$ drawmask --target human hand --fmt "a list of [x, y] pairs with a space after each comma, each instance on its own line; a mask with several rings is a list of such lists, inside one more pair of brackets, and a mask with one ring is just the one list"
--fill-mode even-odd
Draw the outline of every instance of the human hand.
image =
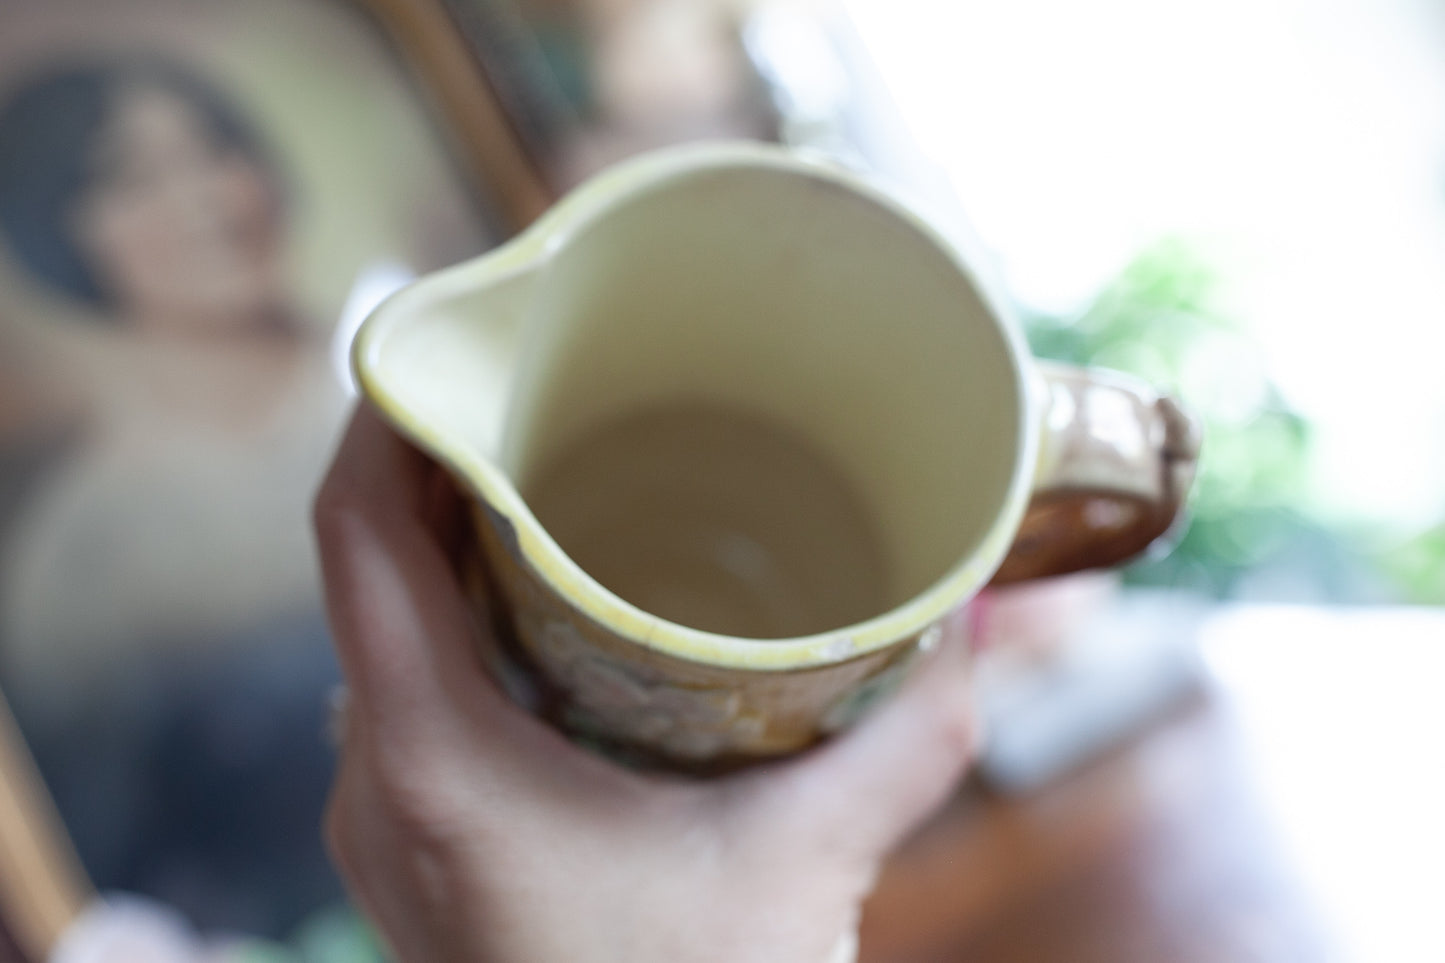
[[363, 407], [358, 411], [317, 500], [315, 517], [331, 623], [350, 696], [325, 832], [350, 891], [404, 963], [704, 963], [824, 963], [851, 958], [860, 908], [889, 849], [942, 801], [966, 765], [972, 745], [964, 644], [953, 630], [898, 696], [849, 733], [799, 756], [708, 781], [628, 770], [585, 750], [509, 701], [486, 675], [475, 654], [478, 628], [459, 587], [451, 552], [461, 524], [457, 496], [444, 474]]

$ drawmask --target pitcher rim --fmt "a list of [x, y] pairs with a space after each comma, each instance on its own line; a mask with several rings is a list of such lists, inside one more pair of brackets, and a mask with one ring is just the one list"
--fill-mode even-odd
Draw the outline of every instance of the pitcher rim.
[[[516, 237], [481, 256], [420, 278], [380, 304], [360, 327], [352, 347], [352, 365], [360, 391], [390, 423], [449, 469], [455, 477], [513, 528], [516, 559], [568, 604], [614, 634], [662, 655], [720, 668], [777, 672], [820, 668], [864, 657], [918, 635], [982, 589], [1007, 554], [1027, 504], [1039, 443], [1032, 358], [1010, 313], [993, 300], [956, 246], [905, 200], [826, 158], [761, 143], [724, 141], [697, 143], [650, 152], [617, 164], [577, 186]], [[904, 602], [863, 621], [806, 636], [783, 638], [735, 637], [682, 625], [638, 608], [601, 585], [565, 554], [535, 517], [510, 476], [491, 457], [419, 420], [376, 372], [374, 358], [380, 333], [401, 313], [410, 313], [452, 290], [491, 286], [544, 267], [578, 232], [631, 199], [696, 173], [726, 169], [773, 169], [827, 181], [847, 189], [899, 217], [943, 255], [975, 291], [998, 329], [1018, 387], [1017, 444], [1010, 482], [997, 515], [976, 545], [933, 583]]]

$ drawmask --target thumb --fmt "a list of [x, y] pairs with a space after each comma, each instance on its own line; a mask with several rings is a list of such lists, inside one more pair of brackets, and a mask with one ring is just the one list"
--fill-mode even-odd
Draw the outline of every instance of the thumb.
[[775, 794], [772, 804], [801, 811], [796, 822], [785, 820], [789, 825], [812, 825], [825, 845], [839, 847], [865, 859], [878, 860], [946, 799], [964, 772], [975, 748], [976, 734], [969, 684], [970, 655], [961, 611], [947, 619], [939, 646], [893, 699], [848, 733], [769, 775], [765, 791]]

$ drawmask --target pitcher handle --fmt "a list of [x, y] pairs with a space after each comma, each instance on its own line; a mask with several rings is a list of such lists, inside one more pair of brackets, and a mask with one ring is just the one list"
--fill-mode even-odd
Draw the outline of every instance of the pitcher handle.
[[992, 581], [994, 585], [1118, 564], [1144, 551], [1176, 524], [1196, 472], [1201, 436], [1200, 423], [1174, 400], [1137, 379], [1115, 372], [1040, 361], [1037, 368], [1044, 387], [1040, 457], [1031, 501], [1010, 551]]

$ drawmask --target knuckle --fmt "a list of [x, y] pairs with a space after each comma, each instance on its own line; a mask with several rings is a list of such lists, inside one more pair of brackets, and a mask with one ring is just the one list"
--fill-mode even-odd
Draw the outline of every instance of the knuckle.
[[349, 487], [329, 477], [321, 485], [312, 501], [311, 510], [312, 529], [324, 540], [341, 534], [352, 525], [360, 512], [356, 497]]
[[401, 837], [414, 846], [450, 838], [452, 826], [458, 822], [461, 808], [455, 801], [449, 780], [437, 773], [436, 767], [428, 765], [426, 752], [383, 749], [376, 754], [373, 765], [373, 777], [377, 805], [387, 824]]
[[353, 864], [352, 855], [355, 836], [349, 808], [342, 793], [334, 791], [327, 802], [322, 821], [322, 836], [329, 854], [344, 874], [349, 874]]
[[424, 754], [369, 749], [355, 754], [350, 761], [356, 765], [347, 779], [336, 782], [322, 817], [322, 834], [330, 854], [344, 875], [352, 872], [377, 849], [423, 853], [447, 853], [465, 834], [463, 823], [467, 811], [457, 787], [449, 779], [437, 777], [435, 767], [427, 767]]

